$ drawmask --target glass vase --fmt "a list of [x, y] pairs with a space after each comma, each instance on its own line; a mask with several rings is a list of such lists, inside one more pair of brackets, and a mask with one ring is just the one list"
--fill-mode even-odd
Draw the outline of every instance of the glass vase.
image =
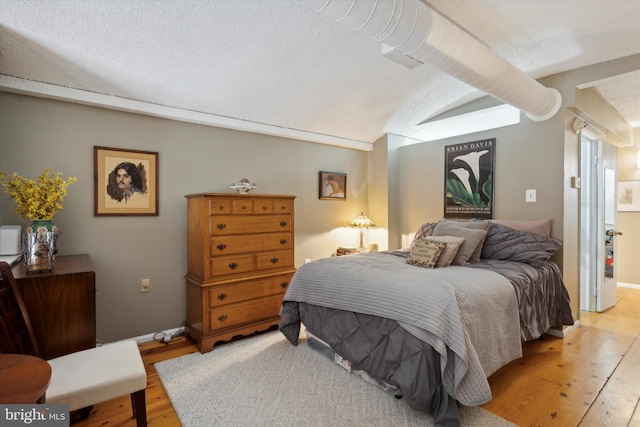
[[25, 265], [26, 272], [52, 271], [54, 266], [55, 258], [57, 252], [56, 245], [58, 234], [58, 228], [49, 220], [34, 220], [30, 226], [26, 228], [26, 232], [23, 237], [22, 251]]

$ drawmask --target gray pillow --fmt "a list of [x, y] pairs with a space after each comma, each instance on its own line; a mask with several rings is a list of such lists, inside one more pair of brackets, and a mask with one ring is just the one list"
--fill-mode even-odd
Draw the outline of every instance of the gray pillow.
[[451, 236], [464, 238], [465, 240], [460, 247], [452, 263], [454, 265], [464, 265], [468, 263], [476, 248], [479, 244], [481, 245], [487, 231], [480, 229], [465, 228], [446, 221], [438, 223], [433, 232], [433, 236]]
[[491, 223], [487, 233], [482, 251], [481, 258], [515, 261], [529, 264], [535, 266], [540, 266], [551, 258], [556, 251], [561, 247], [561, 243], [558, 241], [540, 234], [517, 230], [495, 223]]
[[440, 255], [436, 263], [435, 268], [439, 268], [444, 267], [451, 265], [461, 246], [465, 239], [460, 237], [448, 236], [432, 236], [425, 238], [425, 240], [430, 241], [445, 242], [446, 246]]
[[505, 220], [493, 219], [488, 222], [499, 224], [516, 230], [539, 234], [550, 237], [551, 231], [551, 219], [537, 220]]
[[426, 223], [421, 226], [417, 231], [410, 245], [412, 248], [415, 243], [415, 242], [421, 238], [427, 237], [432, 235], [435, 228], [438, 223], [436, 222], [434, 223]]
[[[470, 220], [472, 221], [466, 222], [447, 220], [447, 222], [466, 228], [485, 230], [487, 230], [490, 224], [488, 221], [478, 220], [474, 218]], [[469, 259], [469, 263], [474, 263], [479, 262], [483, 246], [484, 236], [481, 241], [479, 241], [477, 245]]]

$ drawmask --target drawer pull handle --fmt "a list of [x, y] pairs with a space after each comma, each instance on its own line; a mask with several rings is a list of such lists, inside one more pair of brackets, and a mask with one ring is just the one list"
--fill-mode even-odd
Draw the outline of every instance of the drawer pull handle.
[[226, 299], [227, 295], [226, 293], [222, 293], [217, 296], [217, 297], [219, 300], [223, 300]]
[[218, 224], [216, 226], [217, 229], [222, 230], [226, 228], [226, 224], [222, 223]]
[[226, 244], [221, 244], [223, 243], [219, 244], [216, 246], [218, 250], [222, 250], [221, 251], [225, 249], [226, 249]]
[[281, 288], [286, 288], [288, 286], [288, 282], [283, 282], [280, 284]]
[[282, 207], [281, 205], [281, 210], [285, 210], [286, 208], [287, 207], [283, 205]]
[[234, 269], [238, 267], [238, 264], [234, 262], [232, 263], [231, 263], [228, 265], [230, 269]]
[[265, 204], [262, 208], [263, 210], [267, 210], [268, 209], [266, 205]]
[[287, 240], [285, 239], [281, 239], [280, 242], [283, 246], [284, 245], [287, 243]]
[[285, 221], [281, 221], [280, 224], [281, 227], [285, 227], [287, 224], [287, 222]]
[[227, 315], [224, 315], [224, 314], [220, 316], [219, 315], [218, 320], [221, 322], [223, 322], [227, 320]]
[[246, 210], [247, 208], [247, 206], [243, 205], [242, 208], [242, 210]]
[[273, 258], [272, 257], [270, 261], [274, 264], [276, 264], [278, 262], [278, 258], [276, 257]]
[[219, 210], [224, 210], [224, 205], [219, 205]]

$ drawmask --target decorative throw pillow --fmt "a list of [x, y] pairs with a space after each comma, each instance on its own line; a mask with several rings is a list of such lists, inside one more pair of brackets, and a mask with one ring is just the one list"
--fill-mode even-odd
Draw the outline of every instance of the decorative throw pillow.
[[415, 242], [421, 238], [431, 236], [433, 233], [433, 231], [438, 223], [436, 222], [434, 223], [426, 223], [421, 226], [417, 231], [410, 245], [410, 248], [414, 246]]
[[[472, 218], [469, 222], [455, 221], [448, 220], [447, 222], [466, 228], [485, 230], [487, 230], [490, 225], [489, 222]], [[480, 259], [484, 241], [484, 236], [478, 243], [472, 254], [469, 258], [468, 263], [474, 263], [479, 262]]]
[[467, 264], [479, 244], [481, 245], [487, 231], [480, 229], [465, 228], [447, 221], [438, 223], [434, 231], [433, 236], [448, 236], [461, 237], [465, 239], [453, 260], [452, 265], [463, 265]]
[[434, 268], [440, 255], [446, 246], [444, 242], [429, 241], [426, 239], [419, 239], [414, 244], [409, 256], [406, 261], [407, 264], [425, 268]]
[[505, 220], [493, 219], [488, 222], [499, 224], [519, 231], [523, 231], [542, 235], [550, 238], [551, 230], [551, 219], [537, 220]]
[[487, 232], [487, 234], [482, 252], [482, 258], [514, 261], [526, 263], [536, 266], [539, 266], [548, 261], [561, 245], [560, 241], [539, 234], [516, 230], [493, 222]]
[[446, 243], [446, 246], [440, 255], [436, 263], [435, 267], [437, 268], [449, 266], [453, 261], [465, 239], [460, 237], [450, 236], [431, 236], [425, 239], [428, 241], [433, 241], [442, 242]]

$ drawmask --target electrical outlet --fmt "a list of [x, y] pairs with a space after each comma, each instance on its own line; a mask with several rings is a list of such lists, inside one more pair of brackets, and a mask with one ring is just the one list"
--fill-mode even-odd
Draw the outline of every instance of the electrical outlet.
[[150, 283], [151, 283], [150, 279], [142, 279], [141, 282], [140, 292], [142, 293], [149, 292], [150, 290]]
[[311, 262], [311, 259], [305, 259], [304, 262], [307, 263]]

